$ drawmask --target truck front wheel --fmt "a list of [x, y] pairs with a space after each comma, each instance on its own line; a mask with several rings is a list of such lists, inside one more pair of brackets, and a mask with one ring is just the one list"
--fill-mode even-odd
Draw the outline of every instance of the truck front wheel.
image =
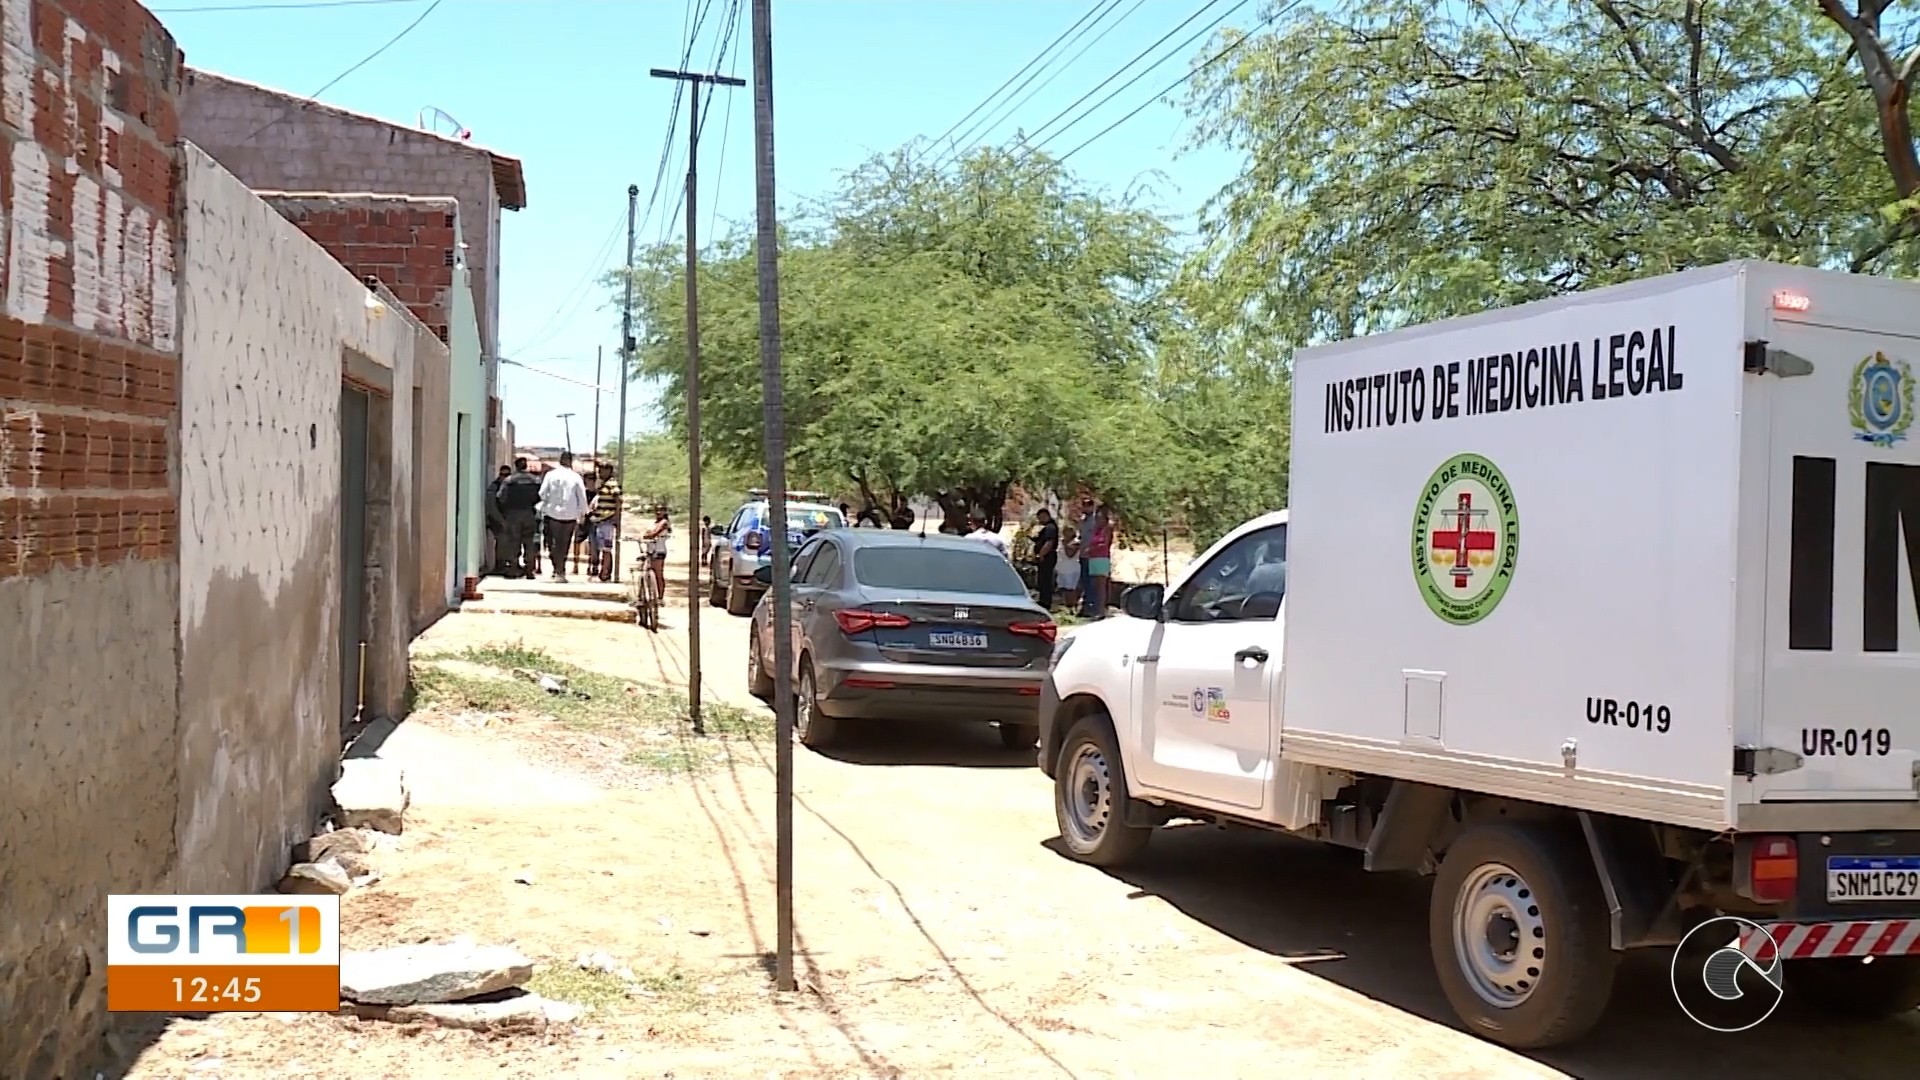
[[1610, 996], [1617, 956], [1610, 947], [1608, 913], [1600, 886], [1581, 836], [1546, 827], [1502, 823], [1475, 827], [1463, 834], [1445, 853], [1436, 878], [1430, 906], [1430, 943], [1439, 978], [1451, 1006], [1472, 1031], [1498, 1043], [1520, 1049], [1538, 1049], [1575, 1041], [1599, 1021]]
[[1134, 859], [1149, 841], [1152, 829], [1128, 824], [1125, 819], [1130, 801], [1120, 757], [1109, 725], [1102, 714], [1085, 718], [1069, 732], [1062, 746], [1056, 777], [1056, 815], [1059, 833], [1070, 854], [1078, 860], [1100, 867], [1117, 867]]
[[1876, 1020], [1910, 1012], [1920, 1006], [1920, 957], [1882, 957], [1868, 964], [1857, 958], [1827, 958], [1786, 962], [1785, 979], [1788, 990], [1827, 1014], [1844, 1019]]

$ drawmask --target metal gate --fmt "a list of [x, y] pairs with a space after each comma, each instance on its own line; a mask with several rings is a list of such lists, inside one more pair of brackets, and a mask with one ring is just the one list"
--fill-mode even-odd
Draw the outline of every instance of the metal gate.
[[340, 445], [341, 449], [339, 534], [340, 569], [341, 726], [344, 732], [354, 718], [359, 700], [362, 662], [361, 645], [365, 623], [365, 582], [367, 539], [367, 485], [370, 400], [366, 392], [343, 385], [340, 402]]

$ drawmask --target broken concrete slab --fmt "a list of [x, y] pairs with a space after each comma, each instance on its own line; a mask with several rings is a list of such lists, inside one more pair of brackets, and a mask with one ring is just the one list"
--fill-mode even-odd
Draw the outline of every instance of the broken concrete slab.
[[462, 1001], [522, 986], [533, 976], [533, 962], [516, 949], [506, 946], [480, 946], [465, 942], [410, 945], [367, 951], [346, 951], [340, 965], [341, 993], [345, 999], [364, 1004], [389, 1005], [439, 1004]]
[[343, 855], [364, 855], [372, 850], [373, 843], [367, 832], [357, 829], [339, 829], [318, 835], [296, 845], [292, 851], [294, 862], [316, 862]]
[[349, 758], [343, 761], [340, 779], [333, 785], [332, 794], [338, 810], [338, 820], [343, 829], [362, 828], [393, 834], [403, 832], [404, 815], [410, 800], [403, 773], [397, 763], [375, 758]]
[[320, 895], [342, 895], [350, 889], [351, 881], [347, 871], [338, 863], [332, 860], [324, 860], [316, 863], [299, 863], [292, 866], [277, 886], [279, 892], [285, 894]]
[[401, 1005], [353, 1005], [352, 1012], [362, 1018], [400, 1023], [414, 1023], [492, 1033], [527, 1033], [544, 1031], [575, 1024], [586, 1010], [575, 1004], [543, 998], [536, 994], [516, 992], [497, 996], [490, 1000], [435, 1004]]

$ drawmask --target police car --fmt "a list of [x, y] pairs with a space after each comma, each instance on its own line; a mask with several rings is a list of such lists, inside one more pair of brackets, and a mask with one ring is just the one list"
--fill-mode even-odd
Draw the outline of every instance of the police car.
[[[755, 581], [755, 571], [771, 563], [772, 547], [770, 505], [765, 489], [750, 489], [748, 501], [741, 506], [728, 524], [713, 527], [714, 542], [709, 557], [710, 604], [740, 616], [749, 615], [766, 586]], [[825, 492], [788, 491], [787, 516], [789, 550], [797, 550], [807, 537], [826, 529], [846, 527], [847, 522], [843, 514], [829, 502], [830, 496]]]

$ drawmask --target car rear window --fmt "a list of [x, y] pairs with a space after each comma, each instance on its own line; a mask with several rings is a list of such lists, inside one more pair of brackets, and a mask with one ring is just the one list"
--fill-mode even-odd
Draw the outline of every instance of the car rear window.
[[790, 503], [787, 508], [789, 528], [806, 532], [844, 527], [845, 521], [837, 509], [796, 506]]
[[860, 585], [871, 588], [925, 591], [944, 591], [1025, 597], [1026, 589], [1019, 576], [1005, 558], [983, 546], [981, 551], [976, 552], [942, 546], [866, 547], [856, 551], [853, 558], [854, 577]]

